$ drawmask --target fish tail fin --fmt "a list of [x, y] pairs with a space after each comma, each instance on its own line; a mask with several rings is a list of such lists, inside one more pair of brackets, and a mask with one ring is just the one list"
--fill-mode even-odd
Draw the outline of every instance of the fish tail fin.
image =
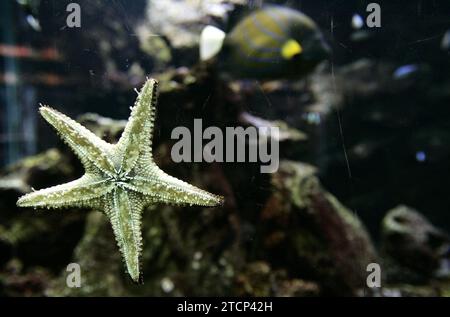
[[210, 59], [219, 53], [223, 45], [225, 37], [225, 32], [213, 26], [209, 25], [202, 30], [200, 38], [200, 60], [204, 61]]

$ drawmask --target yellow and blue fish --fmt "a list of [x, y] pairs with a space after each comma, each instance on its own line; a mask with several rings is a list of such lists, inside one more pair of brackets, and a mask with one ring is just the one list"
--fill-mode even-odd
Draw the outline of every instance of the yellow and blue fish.
[[201, 60], [217, 59], [221, 69], [235, 77], [265, 79], [300, 78], [311, 72], [318, 64], [329, 56], [330, 49], [322, 33], [314, 21], [302, 12], [285, 7], [277, 6], [268, 6], [253, 12], [241, 20], [228, 34], [213, 26], [207, 26], [202, 32], [200, 42], [200, 56]]

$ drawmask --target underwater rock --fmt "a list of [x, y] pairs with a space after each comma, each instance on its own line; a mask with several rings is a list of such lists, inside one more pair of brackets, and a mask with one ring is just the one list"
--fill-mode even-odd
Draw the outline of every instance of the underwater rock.
[[104, 117], [94, 113], [86, 113], [77, 117], [76, 121], [83, 125], [99, 137], [106, 141], [110, 143], [114, 143], [118, 141], [125, 127], [127, 120], [116, 120], [109, 118]]
[[[45, 274], [57, 272], [69, 262], [72, 250], [80, 237], [83, 229], [84, 214], [80, 212], [68, 211], [64, 218], [54, 213], [46, 216], [32, 209], [22, 210], [17, 207], [15, 202], [25, 192], [33, 188], [37, 189], [54, 185], [60, 181], [67, 181], [75, 177], [75, 171], [68, 158], [57, 149], [51, 149], [40, 154], [26, 158], [6, 168], [1, 172], [0, 185], [0, 272], [6, 275], [3, 285], [4, 292], [8, 294], [33, 295], [42, 295], [50, 278]], [[18, 260], [27, 270], [14, 270], [14, 274], [9, 274], [8, 263], [16, 263]], [[16, 262], [11, 262], [14, 255]], [[45, 276], [40, 280], [43, 271]]]
[[315, 281], [320, 285], [323, 294], [357, 294], [358, 290], [365, 288], [367, 273], [366, 269], [368, 264], [377, 261], [377, 256], [368, 233], [356, 215], [341, 204], [334, 196], [323, 189], [316, 175], [316, 168], [303, 163], [288, 161], [282, 161], [278, 172], [272, 175], [272, 184], [275, 190], [267, 202], [262, 214], [262, 220], [278, 224], [268, 230], [285, 232], [284, 236], [274, 247], [272, 244], [267, 247], [277, 254], [288, 248], [290, 255], [283, 255], [292, 267], [297, 267], [295, 272], [300, 277], [304, 274]]
[[[254, 116], [247, 112], [243, 112], [239, 117], [240, 121], [245, 124], [253, 126], [259, 129], [263, 128], [267, 129], [272, 127], [276, 127], [279, 129], [279, 133], [276, 137], [272, 135], [276, 140], [280, 142], [288, 140], [293, 141], [302, 141], [307, 139], [307, 135], [303, 132], [291, 127], [285, 122], [281, 120], [270, 121]], [[270, 137], [270, 135], [264, 135], [265, 138]]]
[[80, 268], [81, 283], [82, 287], [76, 288], [69, 288], [66, 284], [66, 280], [68, 272], [64, 270], [58, 279], [53, 280], [46, 292], [46, 296], [120, 296], [125, 294], [122, 278], [124, 267], [121, 261], [121, 256], [117, 249], [109, 223], [106, 217], [100, 212], [92, 211], [87, 217], [83, 236], [75, 248], [72, 262], [78, 264]]
[[52, 277], [48, 271], [43, 268], [24, 269], [22, 262], [18, 258], [13, 258], [5, 265], [4, 270], [0, 269], [0, 296], [16, 297], [17, 296], [45, 296], [45, 290], [48, 286], [48, 283]]
[[[414, 78], [407, 78], [400, 80], [395, 78], [396, 70], [396, 66], [391, 63], [385, 62], [375, 62], [374, 60], [363, 58], [348, 64], [337, 67], [329, 65], [325, 65], [312, 75], [310, 89], [313, 96], [313, 103], [307, 107], [311, 111], [315, 111], [324, 114], [333, 114], [335, 109], [345, 109], [352, 107], [352, 111], [360, 111], [363, 109], [354, 109], [353, 105], [359, 105], [365, 101], [381, 98], [385, 95], [398, 95], [404, 93], [419, 83], [423, 83], [426, 77], [426, 66], [421, 66], [421, 75]], [[373, 110], [364, 108], [366, 110]]]
[[306, 297], [319, 296], [320, 292], [320, 288], [318, 284], [313, 282], [309, 282], [299, 279], [288, 279], [283, 281], [276, 286], [275, 296], [286, 297]]
[[[34, 156], [28, 157], [6, 168], [0, 174], [2, 180], [3, 188], [5, 189], [12, 186], [18, 188], [18, 186], [23, 189], [30, 188], [40, 188], [47, 185], [49, 181], [52, 182], [56, 182], [60, 179], [69, 178], [75, 172], [67, 157], [62, 154], [58, 149], [50, 149], [42, 153]], [[17, 181], [9, 182], [9, 181], [14, 178]]]
[[386, 275], [389, 282], [398, 282], [421, 283], [426, 282], [435, 276], [436, 272], [439, 268], [450, 247], [450, 238], [446, 233], [432, 225], [422, 214], [412, 208], [402, 205], [388, 211], [382, 223], [382, 252], [388, 269]]
[[271, 284], [272, 274], [270, 266], [265, 262], [255, 262], [253, 263], [249, 263], [244, 269], [237, 277], [237, 282], [239, 286], [239, 290], [244, 293], [240, 294], [240, 296], [249, 295], [253, 296], [262, 297], [271, 296]]
[[46, 186], [53, 185], [60, 180], [68, 180], [74, 172], [67, 159], [57, 149], [50, 149], [44, 153], [26, 158], [6, 168], [0, 175], [0, 240], [11, 245], [16, 245], [22, 242], [30, 241], [37, 235], [50, 230], [51, 220], [47, 221], [43, 219], [39, 218], [33, 221], [28, 217], [33, 211], [20, 211], [16, 206], [17, 199], [34, 188], [38, 189]]
[[245, 5], [245, 1], [240, 0], [198, 1], [155, 0], [147, 0], [146, 19], [138, 28], [138, 36], [141, 43], [141, 47], [149, 47], [148, 42], [154, 43], [156, 41], [150, 37], [158, 37], [163, 38], [168, 42], [168, 46], [173, 50], [174, 62], [183, 61], [183, 65], [192, 64], [198, 61], [198, 46], [201, 32], [204, 26], [214, 21], [224, 23], [228, 17], [228, 13], [238, 5]]
[[367, 98], [371, 96], [374, 96], [382, 91], [395, 91], [396, 87], [393, 87], [393, 82], [391, 75], [394, 67], [384, 63], [376, 63], [375, 61], [368, 59], [361, 59], [347, 65], [341, 67], [337, 72], [338, 78], [334, 79], [342, 84], [342, 91], [347, 98]]
[[318, 296], [320, 293], [320, 288], [316, 283], [294, 278], [288, 278], [286, 270], [272, 269], [269, 263], [262, 261], [248, 263], [237, 275], [235, 280], [236, 294], [239, 296], [265, 297], [270, 296], [293, 297]]
[[15, 205], [14, 204], [14, 200], [24, 194], [30, 191], [31, 187], [27, 184], [25, 180], [18, 175], [13, 175], [9, 176], [0, 178], [0, 192], [3, 197], [0, 203], [0, 208], [2, 209], [6, 208], [4, 204], [11, 206]]
[[154, 71], [161, 71], [165, 68], [169, 66], [173, 58], [170, 46], [168, 44], [161, 36], [154, 34], [148, 29], [141, 24], [136, 30], [139, 38], [141, 50], [154, 59]]

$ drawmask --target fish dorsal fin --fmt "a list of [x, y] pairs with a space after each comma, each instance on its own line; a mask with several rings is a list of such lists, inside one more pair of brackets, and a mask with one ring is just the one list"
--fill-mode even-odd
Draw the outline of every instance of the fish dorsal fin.
[[200, 38], [200, 59], [203, 61], [210, 59], [219, 53], [223, 45], [225, 37], [225, 32], [213, 26], [209, 25], [202, 30]]

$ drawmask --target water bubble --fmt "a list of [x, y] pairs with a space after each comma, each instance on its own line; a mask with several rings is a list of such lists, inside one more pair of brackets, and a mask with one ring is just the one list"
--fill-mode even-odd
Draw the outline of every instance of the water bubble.
[[194, 260], [199, 261], [202, 257], [203, 255], [201, 251], [197, 251], [196, 253], [195, 251], [193, 258], [194, 256]]
[[161, 286], [162, 290], [166, 293], [170, 293], [174, 288], [174, 284], [170, 278], [166, 277], [164, 277], [161, 281]]
[[426, 153], [423, 151], [418, 151], [415, 156], [417, 161], [419, 162], [423, 162], [426, 161]]
[[364, 25], [364, 21], [362, 17], [358, 14], [354, 14], [352, 18], [351, 24], [354, 29], [361, 29]]
[[448, 30], [444, 35], [441, 41], [441, 46], [442, 50], [447, 51], [450, 49], [450, 30]]
[[393, 76], [394, 79], [403, 79], [407, 78], [418, 71], [419, 69], [418, 65], [410, 64], [408, 65], [404, 65], [399, 67], [394, 71]]
[[315, 125], [319, 125], [321, 122], [321, 117], [319, 113], [315, 112], [310, 112], [303, 115], [303, 116], [308, 123], [309, 124]]
[[193, 261], [192, 264], [192, 269], [197, 270], [200, 268], [200, 263], [197, 261]]

